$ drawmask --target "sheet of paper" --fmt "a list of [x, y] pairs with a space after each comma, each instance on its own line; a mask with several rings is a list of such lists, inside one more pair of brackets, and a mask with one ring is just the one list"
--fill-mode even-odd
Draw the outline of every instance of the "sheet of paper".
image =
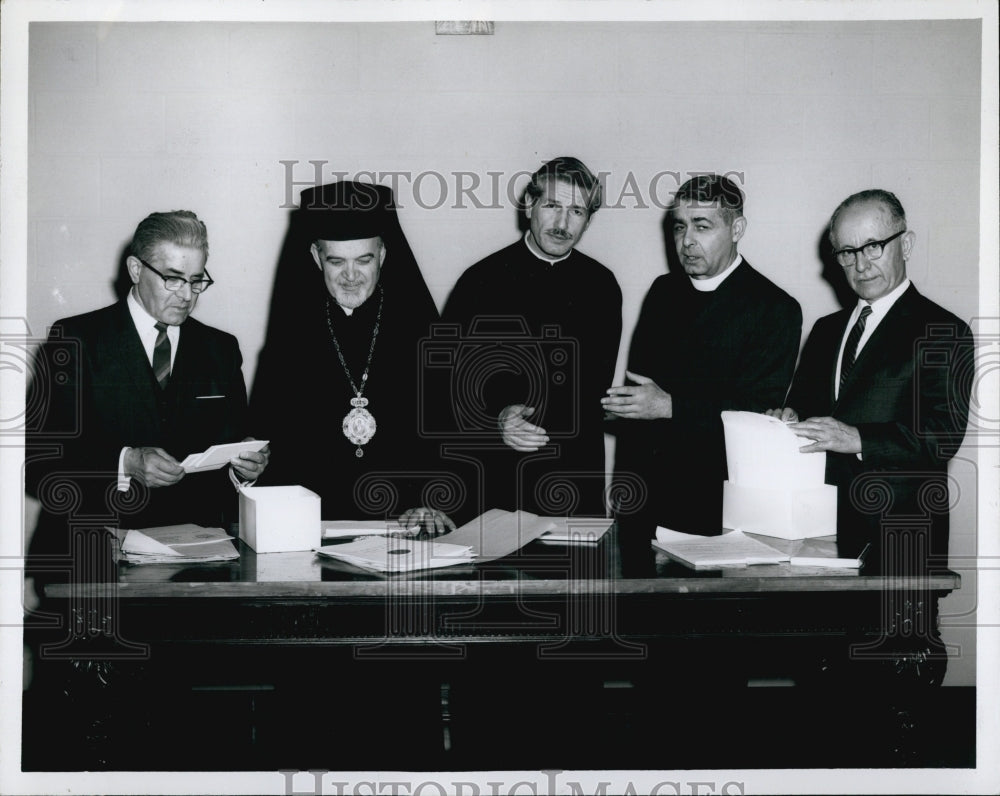
[[382, 572], [411, 571], [474, 563], [475, 559], [470, 546], [438, 542], [379, 536], [372, 536], [345, 543], [326, 546], [315, 550], [321, 556], [344, 561], [362, 568]]
[[824, 484], [826, 460], [825, 453], [802, 453], [799, 449], [809, 442], [795, 435], [785, 422], [763, 414], [750, 412], [723, 411], [721, 415], [723, 420], [729, 481], [747, 487], [790, 490], [820, 486]]
[[443, 537], [450, 543], [470, 545], [477, 555], [477, 561], [486, 561], [509, 555], [556, 526], [552, 518], [544, 518], [529, 512], [521, 511], [511, 512], [499, 509], [492, 509]]
[[374, 535], [413, 534], [419, 533], [421, 527], [417, 525], [404, 527], [392, 522], [388, 522], [381, 520], [325, 520], [321, 522], [322, 532], [322, 539], [345, 538]]
[[260, 450], [268, 444], [268, 440], [253, 440], [249, 441], [214, 445], [202, 452], [189, 454], [180, 464], [187, 473], [218, 469], [225, 466], [233, 458], [244, 452], [255, 452]]

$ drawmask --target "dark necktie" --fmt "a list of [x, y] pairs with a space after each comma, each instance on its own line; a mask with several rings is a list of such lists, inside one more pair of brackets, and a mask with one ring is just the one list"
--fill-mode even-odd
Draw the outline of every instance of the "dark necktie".
[[858, 344], [865, 329], [867, 319], [870, 315], [872, 311], [870, 305], [866, 304], [863, 308], [859, 317], [849, 333], [844, 350], [840, 376], [840, 386], [843, 387], [847, 377], [856, 360]]
[[165, 388], [170, 375], [170, 366], [171, 350], [170, 341], [167, 335], [167, 325], [162, 322], [158, 322], [154, 325], [158, 332], [154, 347], [152, 365], [157, 382], [161, 388]]

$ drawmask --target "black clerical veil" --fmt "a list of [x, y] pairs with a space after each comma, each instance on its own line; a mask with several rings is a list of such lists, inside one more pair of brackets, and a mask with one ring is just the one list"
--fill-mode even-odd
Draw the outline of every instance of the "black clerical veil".
[[385, 300], [384, 314], [406, 313], [424, 335], [428, 325], [438, 318], [437, 310], [399, 221], [392, 189], [386, 186], [349, 181], [340, 181], [302, 191], [299, 206], [290, 213], [289, 226], [277, 269], [270, 310], [266, 344], [305, 332], [314, 330], [317, 321], [322, 319], [327, 292], [322, 273], [310, 254], [310, 247], [316, 240], [350, 240], [381, 237], [387, 252], [379, 280]]
[[[383, 517], [418, 505], [425, 484], [407, 473], [435, 471], [434, 451], [421, 434], [418, 409], [422, 405], [419, 390], [420, 344], [439, 314], [401, 227], [391, 188], [345, 181], [303, 190], [299, 206], [290, 213], [288, 230], [276, 274], [267, 335], [254, 382], [251, 405], [255, 436], [272, 440], [272, 459], [261, 483], [299, 483], [322, 495], [324, 518]], [[348, 317], [333, 301], [309, 249], [316, 240], [353, 240], [381, 236], [386, 253], [376, 291]], [[359, 385], [376, 323], [379, 329], [364, 394], [379, 426], [360, 457], [340, 428], [354, 394], [330, 337], [336, 337], [354, 383]], [[394, 497], [381, 503], [368, 488], [383, 473]]]

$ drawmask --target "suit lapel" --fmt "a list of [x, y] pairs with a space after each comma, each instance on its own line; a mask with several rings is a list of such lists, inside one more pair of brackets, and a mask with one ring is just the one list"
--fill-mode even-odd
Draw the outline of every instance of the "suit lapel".
[[129, 398], [129, 409], [138, 417], [145, 417], [147, 422], [154, 427], [158, 425], [158, 414], [153, 386], [151, 367], [127, 306], [123, 300], [114, 319], [114, 330], [108, 342], [111, 359], [121, 371], [123, 384], [130, 383], [132, 388]]
[[888, 354], [913, 345], [912, 339], [899, 339], [906, 325], [905, 321], [912, 313], [913, 303], [918, 294], [915, 287], [911, 285], [890, 309], [859, 353], [854, 365], [841, 390], [838, 404], [843, 402], [845, 396], [858, 389], [866, 389], [873, 379], [878, 378], [878, 373]]

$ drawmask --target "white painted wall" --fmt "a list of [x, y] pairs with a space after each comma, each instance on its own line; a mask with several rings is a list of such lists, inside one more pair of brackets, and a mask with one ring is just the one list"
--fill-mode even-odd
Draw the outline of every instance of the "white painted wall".
[[[909, 273], [921, 291], [969, 321], [978, 313], [980, 32], [979, 21], [872, 22], [857, 23], [497, 23], [494, 36], [435, 36], [433, 23], [33, 23], [30, 30], [28, 321], [37, 336], [56, 319], [109, 304], [119, 258], [137, 223], [152, 210], [191, 208], [208, 224], [214, 287], [200, 299], [195, 316], [239, 336], [248, 384], [252, 384], [277, 259], [287, 224], [286, 197], [317, 181], [310, 160], [321, 161], [321, 182], [340, 172], [397, 172], [402, 221], [439, 307], [464, 267], [515, 238], [515, 214], [505, 190], [552, 156], [573, 153], [606, 177], [610, 204], [597, 214], [580, 247], [616, 272], [625, 300], [623, 356], [647, 286], [666, 267], [660, 221], [676, 179], [661, 172], [727, 171], [742, 173], [749, 229], [740, 248], [752, 263], [801, 302], [807, 331], [815, 319], [838, 308], [817, 254], [819, 239], [835, 204], [856, 190], [878, 185], [898, 193], [918, 238]], [[971, 684], [975, 677], [973, 629], [975, 600], [971, 571], [963, 591], [946, 600], [947, 640], [962, 647], [950, 666], [949, 683]], [[976, 554], [976, 447], [966, 444], [951, 470], [962, 490], [953, 513], [953, 559]], [[481, 209], [456, 189], [478, 177]]]

